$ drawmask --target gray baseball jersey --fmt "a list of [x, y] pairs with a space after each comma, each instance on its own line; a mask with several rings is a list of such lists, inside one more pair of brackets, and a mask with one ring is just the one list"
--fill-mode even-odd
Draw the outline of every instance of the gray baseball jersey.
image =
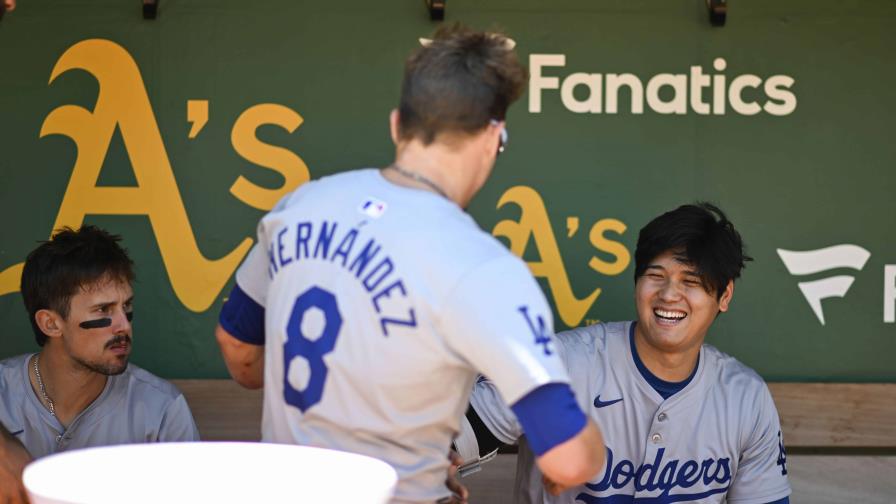
[[171, 384], [131, 363], [122, 374], [109, 377], [101, 394], [65, 428], [41, 403], [34, 392], [29, 379], [28, 366], [31, 354], [9, 358], [0, 363], [0, 423], [19, 439], [32, 456], [36, 458], [58, 452], [81, 448], [122, 444], [176, 441], [197, 441], [200, 437], [184, 396]]
[[[594, 480], [555, 497], [544, 491], [540, 473], [524, 438], [520, 439], [515, 503], [612, 503], [631, 502], [658, 503], [682, 502], [764, 504], [784, 498], [790, 494], [785, 455], [777, 411], [767, 387], [759, 375], [733, 358], [708, 345], [701, 347], [698, 367], [691, 381], [682, 390], [665, 400], [648, 383], [636, 367], [629, 342], [630, 322], [602, 323], [557, 334], [554, 341], [571, 377], [572, 387], [580, 404], [600, 426], [607, 446], [606, 467]], [[480, 381], [475, 387], [471, 402], [478, 415], [497, 438], [506, 444], [516, 443], [523, 433], [512, 412], [504, 406], [494, 386], [487, 381]]]
[[375, 169], [342, 173], [305, 184], [278, 204], [258, 225], [258, 242], [237, 272], [237, 286], [264, 309], [265, 343], [263, 440], [333, 448], [373, 456], [389, 463], [398, 471], [397, 501], [433, 501], [450, 494], [445, 486], [448, 446], [459, 427], [477, 371], [489, 376], [510, 404], [542, 384], [569, 381], [560, 359], [547, 348], [553, 320], [545, 298], [524, 263], [484, 231], [458, 205], [436, 194], [391, 184]]

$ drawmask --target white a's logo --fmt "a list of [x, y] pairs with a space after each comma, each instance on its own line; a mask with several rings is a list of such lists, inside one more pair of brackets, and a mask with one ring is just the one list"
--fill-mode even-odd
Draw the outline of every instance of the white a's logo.
[[[777, 249], [778, 254], [790, 273], [797, 276], [813, 274], [837, 268], [849, 268], [861, 271], [871, 255], [867, 250], [859, 246], [850, 244], [842, 244], [816, 250], [804, 251], [793, 251], [781, 249]], [[854, 281], [854, 277], [847, 275], [837, 275], [817, 280], [798, 282], [799, 287], [821, 324], [826, 324], [821, 303], [823, 299], [834, 297], [844, 297]]]

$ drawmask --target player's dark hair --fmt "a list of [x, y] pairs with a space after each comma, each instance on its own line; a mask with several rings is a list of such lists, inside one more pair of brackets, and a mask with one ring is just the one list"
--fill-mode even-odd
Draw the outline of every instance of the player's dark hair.
[[746, 261], [753, 260], [744, 253], [744, 246], [740, 235], [726, 216], [718, 207], [706, 202], [700, 202], [690, 205], [683, 205], [652, 220], [640, 231], [635, 253], [635, 281], [643, 275], [652, 261], [664, 253], [672, 251], [678, 260], [695, 268], [706, 291], [720, 298], [729, 281], [739, 278]]
[[503, 33], [479, 32], [456, 24], [439, 28], [433, 36], [432, 42], [415, 50], [406, 61], [399, 107], [399, 134], [402, 139], [418, 138], [427, 146], [441, 133], [446, 132], [474, 133], [487, 126], [491, 119], [504, 120], [508, 107], [521, 96], [528, 74], [511, 47], [512, 43]]
[[35, 315], [40, 309], [51, 309], [64, 318], [68, 317], [71, 298], [82, 288], [106, 279], [132, 283], [135, 278], [133, 264], [126, 251], [118, 243], [122, 237], [113, 235], [97, 227], [87, 225], [75, 231], [68, 227], [56, 230], [50, 240], [43, 242], [27, 256], [21, 280], [21, 293], [38, 345], [44, 346], [48, 338], [37, 325]]

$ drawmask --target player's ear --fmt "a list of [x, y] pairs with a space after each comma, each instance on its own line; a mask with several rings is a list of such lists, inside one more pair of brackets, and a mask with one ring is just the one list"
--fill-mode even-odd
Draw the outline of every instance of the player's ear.
[[389, 119], [390, 127], [390, 133], [393, 143], [397, 146], [400, 140], [400, 132], [399, 125], [400, 117], [398, 109], [393, 109], [390, 113]]
[[63, 319], [57, 312], [47, 309], [40, 309], [35, 314], [35, 321], [38, 327], [43, 333], [49, 337], [58, 337], [62, 336], [62, 325]]
[[494, 155], [503, 151], [502, 144], [502, 136], [506, 136], [506, 122], [492, 119], [487, 127], [488, 135], [487, 134], [488, 142], [487, 149], [490, 155]]
[[731, 300], [733, 296], [734, 286], [734, 281], [730, 279], [727, 285], [719, 299], [719, 311], [724, 312], [728, 311]]

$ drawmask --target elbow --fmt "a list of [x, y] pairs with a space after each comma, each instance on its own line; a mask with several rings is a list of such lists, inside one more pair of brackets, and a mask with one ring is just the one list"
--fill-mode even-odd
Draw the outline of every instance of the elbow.
[[234, 381], [243, 387], [249, 389], [258, 389], [262, 388], [264, 384], [263, 374], [263, 360], [258, 359], [254, 360], [229, 359], [225, 356], [225, 363], [229, 373]]
[[551, 480], [565, 487], [572, 487], [581, 485], [595, 478], [604, 466], [605, 457], [602, 446], [600, 450], [589, 450], [588, 453], [582, 453], [580, 457], [571, 459], [562, 464], [558, 464], [543, 472]]
[[253, 390], [262, 388], [264, 384], [262, 373], [257, 373], [252, 370], [247, 369], [246, 372], [239, 372], [229, 365], [228, 366], [228, 370], [230, 373], [233, 380], [246, 389], [251, 389]]
[[248, 389], [257, 389], [262, 388], [264, 384], [263, 379], [264, 359], [262, 346], [250, 345], [237, 340], [219, 325], [216, 329], [215, 334], [224, 361], [230, 375], [238, 384]]
[[606, 457], [606, 451], [601, 432], [593, 422], [589, 420], [583, 430], [573, 438], [553, 448], [544, 454], [539, 460], [539, 466], [546, 477], [552, 481], [566, 488], [583, 484], [595, 478], [604, 466]]

